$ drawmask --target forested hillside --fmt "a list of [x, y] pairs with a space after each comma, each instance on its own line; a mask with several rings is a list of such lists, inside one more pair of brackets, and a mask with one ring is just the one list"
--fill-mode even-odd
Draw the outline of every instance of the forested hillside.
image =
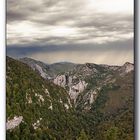
[[[34, 69], [28, 65], [18, 60], [7, 57], [6, 87], [6, 112], [7, 140], [81, 140], [134, 140], [134, 122], [133, 118], [134, 112], [133, 108], [134, 104], [133, 100], [134, 96], [133, 89], [133, 72], [132, 65], [128, 63], [120, 67], [116, 67], [91, 64], [77, 65], [70, 64], [70, 72], [66, 68], [62, 75], [54, 73], [55, 77], [51, 77], [50, 79], [42, 77], [40, 73], [34, 68]], [[49, 66], [47, 66], [46, 75], [53, 76], [47, 73]], [[55, 63], [53, 67], [56, 71]], [[57, 69], [61, 69], [59, 67], [57, 63]]]

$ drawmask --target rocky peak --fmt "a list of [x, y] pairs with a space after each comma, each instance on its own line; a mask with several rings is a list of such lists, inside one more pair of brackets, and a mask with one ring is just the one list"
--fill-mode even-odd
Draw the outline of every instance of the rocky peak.
[[124, 65], [119, 68], [119, 70], [121, 73], [121, 75], [124, 75], [134, 70], [134, 65], [132, 63], [128, 62], [127, 61]]
[[122, 66], [134, 66], [132, 63], [128, 62], [127, 62]]
[[93, 64], [87, 63], [85, 64], [87, 68], [92, 69], [92, 65]]

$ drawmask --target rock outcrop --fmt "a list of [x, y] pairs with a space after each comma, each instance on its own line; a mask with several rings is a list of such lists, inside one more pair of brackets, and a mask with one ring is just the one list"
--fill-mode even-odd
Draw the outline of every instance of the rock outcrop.
[[126, 62], [125, 64], [118, 69], [120, 73], [121, 77], [122, 76], [134, 70], [134, 65], [132, 63]]
[[79, 94], [79, 93], [83, 92], [86, 88], [87, 87], [87, 83], [85, 81], [81, 81], [81, 80], [75, 85], [73, 85], [69, 87], [69, 94], [72, 100], [74, 100], [74, 104], [76, 100]]
[[6, 125], [6, 129], [9, 130], [13, 129], [18, 126], [20, 125], [20, 124], [23, 120], [23, 116], [18, 116], [20, 117], [16, 116], [12, 119], [7, 121]]
[[75, 78], [77, 77], [68, 76], [67, 74], [65, 75], [59, 75], [55, 78], [53, 82], [54, 82], [54, 84], [58, 85], [64, 88], [66, 88], [67, 86], [68, 92], [69, 94], [71, 99], [75, 102], [79, 94], [80, 93], [84, 91], [87, 86], [87, 83], [85, 81], [78, 79]]

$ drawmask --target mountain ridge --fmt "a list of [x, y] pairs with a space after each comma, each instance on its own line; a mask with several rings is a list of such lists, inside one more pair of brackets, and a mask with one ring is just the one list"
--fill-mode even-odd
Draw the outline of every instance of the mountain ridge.
[[[102, 64], [102, 63], [101, 64], [93, 63], [90, 62], [90, 63], [89, 62], [85, 62], [85, 63], [74, 63], [74, 62], [69, 62], [69, 61], [59, 61], [59, 62], [54, 62], [54, 63], [47, 63], [47, 62], [44, 62], [40, 60], [38, 60], [30, 57], [22, 57], [17, 59], [17, 60], [22, 60], [23, 59], [24, 60], [24, 59], [29, 59], [30, 60], [31, 59], [32, 60], [38, 61], [43, 63], [47, 65], [53, 65], [53, 64], [65, 64], [66, 63], [67, 64], [68, 63], [68, 64], [79, 64], [79, 65], [82, 65], [82, 64], [95, 64], [95, 65], [106, 65], [106, 66], [121, 66], [125, 64], [131, 64], [134, 65], [132, 62], [127, 61], [122, 64], [120, 64], [120, 65], [116, 64], [114, 65], [113, 64]], [[13, 59], [16, 59], [16, 58], [13, 58]], [[10, 57], [10, 56], [9, 56]], [[12, 57], [11, 58], [12, 58]]]

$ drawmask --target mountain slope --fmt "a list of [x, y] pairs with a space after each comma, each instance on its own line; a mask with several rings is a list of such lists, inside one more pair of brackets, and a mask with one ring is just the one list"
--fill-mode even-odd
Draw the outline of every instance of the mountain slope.
[[[7, 94], [6, 98], [7, 102], [7, 139], [27, 139], [64, 140], [75, 140], [82, 135], [90, 140], [95, 139], [103, 140], [108, 139], [113, 136], [114, 139], [125, 140], [134, 140], [133, 114], [134, 112], [133, 105], [133, 72], [134, 66], [130, 63], [126, 63], [122, 66], [114, 66], [90, 64], [90, 63], [76, 65], [69, 70], [64, 69], [64, 73], [57, 74], [49, 80], [41, 76], [41, 73], [33, 69], [31, 66], [11, 58], [7, 57]], [[41, 66], [46, 67], [46, 66], [36, 62]], [[47, 65], [48, 69], [51, 66]], [[46, 75], [48, 74], [46, 70]]]
[[[122, 66], [99, 65], [90, 63], [82, 64], [60, 63], [50, 64], [52, 65], [45, 65], [49, 68], [43, 73], [50, 76], [50, 80], [54, 82], [55, 84], [60, 86], [66, 89], [74, 103], [77, 107], [79, 103], [81, 108], [82, 106], [86, 109], [90, 109], [91, 104], [93, 103], [103, 86], [110, 84], [110, 86], [120, 86], [116, 84], [116, 79], [120, 78], [131, 72], [134, 68], [133, 64], [127, 62]], [[21, 60], [25, 62], [23, 63], [27, 63], [31, 68], [33, 64], [35, 65], [41, 62], [39, 62], [35, 60], [32, 64], [29, 63], [31, 59], [27, 58], [26, 57], [27, 61], [24, 59]], [[44, 68], [45, 67], [41, 65], [40, 66], [43, 70]], [[83, 98], [85, 99], [87, 100], [83, 100]], [[81, 107], [81, 103], [83, 104]], [[41, 72], [40, 75], [42, 75]]]
[[6, 96], [7, 120], [7, 139], [18, 139], [16, 138], [23, 139], [55, 139], [55, 138], [59, 139], [71, 131], [71, 125], [69, 121], [66, 120], [70, 119], [76, 123], [72, 116], [72, 107], [70, 103], [70, 100], [68, 95], [64, 89], [49, 82], [41, 78], [38, 74], [25, 64], [11, 58], [7, 57], [7, 80], [6, 84], [7, 90]]
[[26, 58], [21, 58], [20, 61], [27, 64], [29, 66], [34, 70], [38, 71], [43, 78], [51, 80], [49, 79], [51, 79], [59, 74], [65, 73], [65, 71], [69, 71], [73, 69], [76, 65], [76, 64], [66, 62], [60, 63], [56, 63], [48, 65], [50, 64], [46, 64], [42, 62], [29, 58], [25, 57]]

